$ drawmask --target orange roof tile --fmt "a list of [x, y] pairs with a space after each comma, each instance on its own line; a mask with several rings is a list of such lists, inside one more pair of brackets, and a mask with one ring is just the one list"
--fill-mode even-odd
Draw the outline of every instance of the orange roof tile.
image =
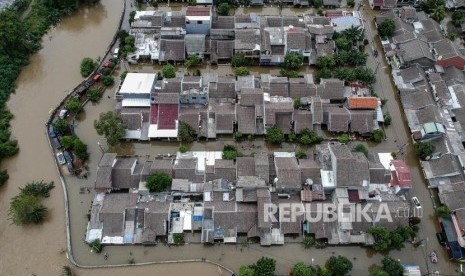
[[378, 99], [375, 97], [352, 97], [348, 99], [348, 103], [349, 109], [376, 109], [378, 106]]

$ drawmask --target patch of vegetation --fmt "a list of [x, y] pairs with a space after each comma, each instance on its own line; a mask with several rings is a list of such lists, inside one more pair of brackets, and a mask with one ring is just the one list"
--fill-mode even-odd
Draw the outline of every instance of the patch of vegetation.
[[182, 153], [186, 153], [188, 151], [186, 146], [182, 145], [179, 147], [179, 152]]
[[325, 266], [330, 273], [331, 275], [338, 276], [342, 276], [346, 275], [352, 270], [353, 266], [353, 265], [350, 260], [343, 256], [339, 255], [340, 256], [331, 256], [327, 261], [325, 265]]
[[274, 144], [278, 144], [282, 143], [285, 139], [283, 131], [277, 126], [275, 125], [266, 130], [266, 140]]
[[92, 90], [88, 90], [86, 94], [88, 98], [91, 102], [96, 103], [101, 99], [102, 95], [102, 93], [97, 89], [90, 89]]
[[283, 67], [288, 70], [298, 70], [303, 65], [304, 57], [302, 54], [298, 53], [289, 53], [285, 55], [284, 60]]
[[172, 182], [172, 181], [171, 177], [167, 174], [163, 172], [159, 172], [152, 174], [147, 177], [146, 186], [149, 190], [151, 192], [159, 193], [165, 191], [166, 191], [167, 188], [171, 186]]
[[410, 238], [415, 236], [415, 232], [409, 227], [400, 227], [390, 233], [385, 227], [371, 227], [368, 232], [373, 236], [375, 242], [372, 247], [376, 251], [383, 251], [393, 249], [400, 249], [404, 247], [404, 242]]
[[250, 75], [250, 72], [248, 68], [246, 67], [236, 67], [238, 68], [234, 68], [234, 72], [236, 76], [245, 76]]
[[97, 132], [97, 134], [105, 137], [108, 145], [113, 146], [117, 145], [124, 136], [126, 132], [125, 130], [126, 128], [124, 124], [120, 115], [110, 111], [108, 112], [102, 113], [99, 115], [99, 119], [94, 121], [94, 127]]
[[385, 113], [384, 120], [384, 125], [387, 126], [391, 125], [392, 121], [392, 117], [388, 112], [386, 115]]
[[218, 5], [218, 9], [217, 10], [218, 14], [222, 16], [226, 16], [229, 15], [231, 7], [228, 3], [222, 3]]
[[316, 134], [315, 132], [307, 128], [303, 130], [302, 131], [300, 137], [300, 143], [304, 145], [309, 145], [309, 146], [321, 143], [324, 139]]
[[173, 243], [176, 245], [181, 245], [185, 243], [184, 238], [184, 234], [182, 233], [176, 233], [174, 234], [173, 235]]
[[338, 142], [343, 144], [347, 144], [350, 140], [349, 135], [345, 133], [341, 134], [338, 138]]
[[430, 156], [435, 152], [436, 148], [434, 144], [430, 142], [425, 142], [419, 141], [414, 144], [414, 146], [415, 152], [418, 158], [423, 159], [423, 160]]
[[70, 112], [75, 115], [81, 112], [82, 108], [80, 100], [77, 98], [74, 97], [70, 98], [66, 104], [65, 108]]
[[244, 67], [250, 65], [250, 63], [248, 59], [244, 56], [239, 54], [234, 54], [231, 59], [231, 63], [233, 67]]
[[41, 203], [42, 199], [50, 196], [50, 190], [55, 187], [53, 182], [47, 183], [42, 181], [40, 182], [33, 182], [27, 183], [25, 187], [20, 189], [20, 193], [11, 199], [8, 215], [13, 224], [18, 225], [23, 225], [32, 223], [39, 224], [43, 222], [47, 216], [48, 211], [46, 207]]
[[243, 140], [244, 138], [243, 134], [239, 131], [235, 131], [237, 132], [234, 132], [233, 136], [234, 140], [238, 142]]
[[395, 30], [395, 24], [393, 20], [391, 19], [387, 19], [381, 23], [378, 27], [378, 31], [381, 37], [384, 38], [390, 38]]
[[293, 78], [298, 78], [299, 76], [299, 72], [294, 70], [288, 70], [283, 68], [283, 69], [280, 70], [280, 76], [284, 77]]
[[67, 120], [63, 119], [60, 119], [56, 120], [53, 126], [54, 126], [54, 130], [56, 134], [61, 135], [66, 135], [70, 130], [70, 126]]
[[352, 151], [355, 152], [359, 152], [363, 153], [367, 158], [368, 154], [368, 149], [362, 144], [357, 144], [353, 149]]
[[83, 77], [87, 77], [88, 76], [98, 67], [98, 63], [94, 60], [91, 58], [87, 57], [82, 59], [80, 66], [80, 72]]
[[223, 149], [222, 158], [226, 160], [235, 160], [240, 154], [234, 146], [230, 145], [225, 145]]
[[384, 131], [381, 129], [377, 129], [373, 131], [372, 141], [373, 139], [373, 141], [378, 143], [385, 139]]
[[166, 64], [168, 65], [164, 65], [162, 69], [162, 74], [164, 78], [174, 78], [176, 75], [176, 70], [174, 66], [170, 64]]
[[435, 211], [435, 215], [439, 217], [446, 215], [448, 215], [452, 212], [451, 211], [447, 205], [443, 205], [436, 207]]
[[295, 153], [295, 154], [298, 159], [303, 159], [307, 158], [307, 154], [306, 150], [302, 148], [298, 148]]
[[314, 246], [316, 242], [314, 237], [309, 236], [305, 236], [302, 242], [304, 247], [305, 248], [307, 249], [312, 247]]
[[114, 80], [113, 77], [108, 75], [109, 76], [102, 76], [102, 83], [106, 86], [110, 86], [114, 84]]
[[201, 64], [202, 60], [196, 55], [190, 55], [186, 60], [185, 65], [187, 68], [191, 68], [196, 66], [200, 64]]
[[99, 239], [96, 239], [92, 241], [89, 245], [91, 248], [91, 250], [99, 254], [100, 253], [102, 252], [104, 245], [101, 243]]
[[179, 125], [178, 136], [179, 138], [182, 142], [191, 143], [197, 139], [197, 134], [195, 130], [188, 124], [184, 122], [180, 121]]

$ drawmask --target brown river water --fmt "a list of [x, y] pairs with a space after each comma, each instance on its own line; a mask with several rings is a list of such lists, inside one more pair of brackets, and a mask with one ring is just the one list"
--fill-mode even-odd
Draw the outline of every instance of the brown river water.
[[[10, 179], [0, 192], [0, 275], [59, 275], [62, 266], [67, 264], [63, 193], [45, 134], [44, 124], [48, 117], [48, 111], [59, 102], [65, 94], [82, 80], [79, 73], [79, 63], [84, 56], [97, 57], [102, 55], [115, 33], [122, 7], [121, 1], [101, 0], [101, 4], [91, 8], [83, 8], [76, 14], [66, 19], [44, 37], [42, 50], [31, 58], [31, 64], [23, 70], [17, 82], [17, 91], [11, 98], [8, 105], [16, 117], [12, 121], [12, 134], [19, 141], [20, 153], [2, 164], [10, 172]], [[86, 180], [66, 177], [70, 208], [73, 251], [76, 262], [85, 265], [123, 264], [133, 257], [136, 262], [197, 259], [205, 258], [238, 271], [240, 264], [250, 264], [263, 255], [277, 260], [277, 273], [286, 275], [293, 263], [300, 261], [323, 265], [327, 258], [334, 254], [341, 254], [351, 258], [354, 264], [353, 275], [368, 275], [367, 267], [380, 263], [382, 256], [356, 247], [344, 247], [304, 250], [297, 240], [282, 247], [263, 248], [254, 244], [245, 249], [240, 246], [220, 245], [208, 247], [197, 244], [190, 244], [178, 249], [161, 245], [154, 247], [133, 246], [107, 247], [108, 260], [91, 252], [83, 242], [87, 220], [86, 214], [92, 199], [93, 194], [80, 194], [80, 188], [92, 186], [96, 166], [101, 155], [97, 142], [105, 141], [95, 133], [92, 124], [100, 112], [113, 109], [115, 101], [105, 96], [114, 93], [115, 88], [109, 88], [99, 105], [87, 105], [77, 121], [76, 132], [88, 145], [91, 158], [89, 165], [90, 177]], [[7, 212], [10, 199], [18, 193], [18, 188], [30, 180], [56, 181], [57, 186], [45, 203], [49, 209], [50, 215], [46, 223], [40, 226], [20, 227], [11, 225], [7, 219]], [[229, 275], [214, 266], [200, 263], [168, 264], [125, 268], [81, 269], [73, 268], [78, 275], [169, 275]], [[388, 77], [378, 83], [378, 87], [388, 99], [388, 109], [393, 116], [393, 124], [386, 133], [390, 139], [379, 145], [371, 145], [379, 151], [395, 151], [409, 139]], [[174, 153], [179, 147], [178, 143], [154, 142], [150, 143], [124, 143], [116, 151], [123, 154], [145, 154]], [[418, 263], [425, 270], [425, 255], [423, 251], [408, 244], [404, 250], [391, 252], [392, 256], [406, 263]], [[414, 169], [415, 193], [428, 213], [432, 212], [430, 200], [419, 170]], [[435, 225], [425, 217], [421, 235], [431, 240], [426, 250], [430, 250], [431, 246], [440, 250], [434, 240]], [[226, 140], [213, 143], [195, 143], [191, 148], [198, 150], [221, 150]], [[148, 72], [159, 71], [159, 66], [142, 65], [131, 67], [131, 71]], [[441, 272], [452, 272], [455, 268], [445, 260], [445, 256], [441, 250]], [[277, 68], [255, 67], [250, 70], [257, 75], [261, 73], [279, 73]], [[203, 67], [202, 71], [216, 70], [222, 75], [232, 74], [229, 67], [221, 66], [217, 68]], [[275, 8], [259, 9], [238, 9], [238, 13], [262, 10], [264, 14], [278, 14]], [[410, 167], [417, 168], [418, 163], [409, 149], [405, 154]], [[283, 14], [301, 13], [305, 10], [284, 9]], [[282, 151], [294, 150], [294, 145], [284, 144]], [[266, 147], [263, 142], [255, 141], [258, 150]], [[244, 147], [249, 147], [253, 142], [244, 142]], [[309, 67], [301, 71], [312, 72]], [[379, 73], [385, 69], [380, 68]]]

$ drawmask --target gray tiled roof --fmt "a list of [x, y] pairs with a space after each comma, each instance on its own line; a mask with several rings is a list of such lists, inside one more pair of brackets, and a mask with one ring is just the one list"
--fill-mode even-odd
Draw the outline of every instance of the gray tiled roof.
[[255, 176], [255, 162], [254, 157], [239, 157], [236, 159], [237, 171], [237, 175], [238, 177], [243, 176]]
[[235, 17], [233, 16], [218, 16], [217, 19], [212, 22], [212, 29], [234, 29], [234, 25]]
[[312, 83], [308, 83], [308, 81], [304, 78], [290, 78], [289, 81], [289, 96], [292, 98], [298, 98], [314, 96], [316, 95], [316, 85]]
[[287, 48], [288, 50], [293, 49], [305, 50], [307, 48], [306, 45], [306, 34], [305, 29], [301, 28], [292, 28], [286, 32], [286, 36]]
[[97, 174], [96, 178], [95, 187], [97, 189], [109, 189], [111, 188], [111, 184], [112, 166], [116, 158], [117, 153], [105, 153], [102, 157], [97, 168]]
[[402, 57], [404, 61], [408, 62], [415, 61], [419, 59], [424, 58], [434, 61], [434, 57], [432, 53], [430, 51], [429, 46], [427, 42], [421, 39], [417, 38], [417, 39], [410, 40], [406, 42], [402, 43], [398, 45], [399, 50], [397, 50], [398, 54]]
[[321, 180], [320, 167], [318, 163], [312, 159], [299, 159], [299, 166], [301, 170], [301, 183], [303, 183], [309, 178], [316, 184], [320, 184]]
[[239, 102], [241, 106], [248, 106], [263, 105], [264, 101], [264, 97], [263, 92], [261, 89], [249, 88], [243, 88], [241, 89], [240, 98], [240, 102]]
[[114, 189], [129, 188], [135, 188], [132, 179], [132, 172], [131, 170], [136, 162], [137, 162], [137, 158], [133, 157], [121, 157], [117, 159], [117, 160], [113, 168], [112, 177], [112, 181]]
[[206, 38], [204, 34], [187, 34], [185, 37], [185, 41], [186, 51], [188, 55], [201, 54], [205, 53], [206, 52], [205, 43], [205, 38]]
[[433, 105], [434, 104], [434, 100], [433, 100], [431, 95], [428, 91], [416, 90], [400, 90], [401, 102], [404, 108], [409, 109], [418, 109], [429, 105]]
[[236, 30], [235, 37], [235, 47], [233, 47], [237, 50], [252, 50], [256, 48], [256, 46], [261, 44], [261, 37], [260, 30], [258, 29], [238, 29], [240, 30]]
[[185, 59], [185, 40], [183, 39], [161, 39], [160, 44], [160, 61], [184, 61]]
[[463, 56], [460, 52], [456, 47], [453, 42], [452, 42], [448, 39], [446, 38], [434, 43], [433, 47], [436, 51], [437, 55], [442, 57], [442, 59], [447, 59], [458, 56]]
[[350, 150], [346, 145], [338, 144], [330, 144], [329, 147], [331, 151], [336, 159], [331, 162], [337, 166], [332, 170], [335, 170], [336, 183], [338, 187], [361, 186], [365, 180], [369, 182], [369, 174], [368, 161], [363, 154], [353, 153]]
[[123, 123], [126, 127], [126, 129], [131, 130], [136, 130], [141, 129], [142, 123], [142, 117], [140, 113], [122, 113], [121, 116]]
[[179, 93], [160, 93], [156, 95], [155, 96], [155, 102], [159, 104], [178, 104], [179, 102]]
[[297, 110], [294, 112], [295, 132], [296, 134], [300, 134], [303, 130], [307, 128], [311, 130], [313, 130], [313, 116], [311, 112], [312, 111], [304, 110]]
[[299, 189], [300, 191], [302, 185], [300, 171], [299, 166], [295, 157], [275, 157], [274, 161], [275, 163], [276, 172], [278, 180], [276, 187], [279, 191], [280, 188], [295, 189]]
[[150, 173], [164, 172], [168, 174], [170, 176], [172, 176], [173, 172], [173, 160], [171, 159], [154, 159], [151, 165], [150, 169]]
[[330, 106], [326, 108], [325, 109], [324, 113], [327, 113], [327, 126], [329, 131], [338, 132], [347, 132], [348, 130], [350, 119], [350, 112], [344, 107], [340, 108], [336, 106]]
[[255, 134], [256, 132], [256, 122], [255, 107], [253, 106], [246, 106], [236, 105], [236, 118], [238, 125], [238, 131], [242, 133], [243, 134]]
[[235, 78], [233, 77], [218, 77], [218, 79], [216, 83], [214, 83], [210, 84], [210, 93], [209, 97], [212, 98], [235, 98], [236, 94], [235, 87]]
[[317, 88], [317, 92], [321, 99], [344, 99], [344, 91], [345, 93], [344, 81], [343, 81], [336, 79], [321, 79], [320, 84]]
[[350, 126], [351, 132], [356, 132], [360, 134], [369, 133], [373, 132], [373, 131], [375, 127], [374, 121], [376, 118], [376, 111], [372, 110], [351, 110], [350, 113], [351, 122]]

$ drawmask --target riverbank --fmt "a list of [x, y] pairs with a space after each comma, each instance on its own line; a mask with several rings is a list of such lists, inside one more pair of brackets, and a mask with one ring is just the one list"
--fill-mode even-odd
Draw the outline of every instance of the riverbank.
[[30, 64], [23, 69], [16, 82], [17, 88], [7, 104], [9, 109], [14, 111], [15, 115], [11, 122], [12, 137], [17, 139], [21, 150], [17, 155], [4, 161], [3, 166], [10, 172], [10, 180], [0, 192], [0, 218], [4, 223], [0, 224], [0, 251], [3, 255], [0, 259], [1, 275], [46, 275], [59, 274], [62, 266], [67, 264], [62, 188], [58, 186], [51, 192], [51, 197], [43, 203], [49, 208], [49, 217], [43, 225], [21, 227], [9, 225], [7, 215], [10, 198], [17, 194], [19, 187], [32, 180], [60, 181], [57, 175], [44, 132], [44, 124], [48, 118], [50, 109], [65, 96], [68, 90], [78, 84], [82, 79], [79, 73], [79, 64], [84, 56], [98, 57], [108, 45], [116, 31], [117, 22], [121, 13], [121, 5], [116, 5], [110, 0], [102, 0], [102, 2], [91, 7], [84, 7], [72, 15], [62, 20], [60, 24], [49, 31], [42, 40], [42, 49], [30, 57]]

